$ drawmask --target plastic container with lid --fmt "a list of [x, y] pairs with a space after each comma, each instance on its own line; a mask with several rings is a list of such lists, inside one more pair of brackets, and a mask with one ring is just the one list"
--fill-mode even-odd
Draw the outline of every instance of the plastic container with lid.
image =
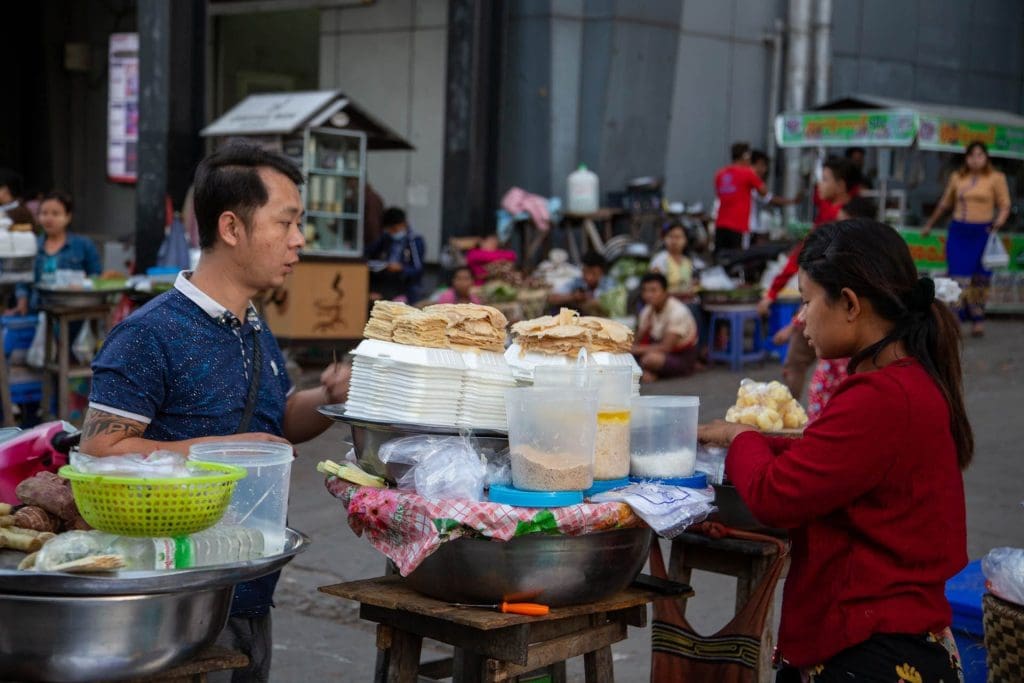
[[222, 524], [237, 525], [260, 530], [265, 541], [265, 551], [267, 555], [279, 554], [284, 551], [287, 510], [293, 449], [287, 444], [268, 442], [218, 442], [192, 445], [189, 456], [191, 460], [235, 465], [247, 469], [247, 476], [237, 484], [229, 507], [222, 520]]
[[565, 387], [524, 387], [508, 389], [505, 393], [512, 478], [514, 488], [533, 491], [584, 491], [593, 484], [594, 448], [597, 423], [597, 395], [593, 390]]
[[638, 478], [665, 479], [689, 477], [694, 474], [696, 455], [699, 396], [645, 396], [635, 398], [631, 405], [631, 476]]
[[595, 173], [587, 169], [586, 165], [580, 164], [577, 170], [571, 173], [568, 177], [567, 187], [568, 193], [567, 209], [569, 213], [587, 214], [596, 212], [599, 207], [599, 179]]

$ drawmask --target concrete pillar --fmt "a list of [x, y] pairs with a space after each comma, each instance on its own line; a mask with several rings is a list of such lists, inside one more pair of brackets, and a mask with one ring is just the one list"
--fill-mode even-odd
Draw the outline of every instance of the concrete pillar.
[[[812, 6], [811, 0], [789, 0], [788, 21], [788, 47], [786, 68], [785, 107], [787, 111], [798, 111], [806, 108], [807, 102], [808, 82], [810, 74], [810, 61]], [[789, 149], [786, 154], [786, 161], [784, 183], [784, 194], [791, 197], [798, 193], [800, 182], [800, 149]], [[787, 212], [788, 217], [793, 216], [791, 207]]]

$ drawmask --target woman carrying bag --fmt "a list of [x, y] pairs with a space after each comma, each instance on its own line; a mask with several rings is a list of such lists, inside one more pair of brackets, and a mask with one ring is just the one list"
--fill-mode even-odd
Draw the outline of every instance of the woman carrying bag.
[[984, 334], [984, 306], [987, 299], [991, 273], [983, 264], [983, 255], [990, 237], [1003, 227], [1009, 217], [1010, 199], [1005, 175], [992, 167], [986, 146], [980, 140], [967, 145], [963, 166], [952, 175], [942, 198], [921, 231], [922, 236], [927, 236], [941, 216], [952, 209], [953, 217], [948, 228], [946, 251], [949, 276], [960, 283], [964, 293], [960, 306], [960, 318], [972, 322], [971, 334], [978, 338]]

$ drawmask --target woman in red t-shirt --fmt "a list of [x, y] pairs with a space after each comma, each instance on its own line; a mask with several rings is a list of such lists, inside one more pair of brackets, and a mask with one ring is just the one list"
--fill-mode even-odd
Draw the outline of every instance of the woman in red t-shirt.
[[973, 455], [973, 435], [964, 408], [958, 324], [948, 308], [935, 300], [934, 282], [918, 275], [906, 243], [892, 228], [867, 218], [824, 225], [807, 238], [798, 262], [804, 334], [820, 359], [850, 358], [849, 375], [800, 439], [768, 438], [748, 427], [720, 422], [700, 427], [700, 440], [730, 446], [725, 472], [760, 522], [790, 530], [792, 557], [783, 603], [778, 645], [792, 681], [888, 680], [959, 681], [959, 657], [949, 631], [952, 615], [943, 587], [967, 562], [965, 507], [962, 473]]

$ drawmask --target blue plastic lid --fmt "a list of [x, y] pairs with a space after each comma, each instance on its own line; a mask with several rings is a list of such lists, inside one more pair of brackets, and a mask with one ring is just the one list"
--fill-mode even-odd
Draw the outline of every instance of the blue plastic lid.
[[647, 478], [631, 477], [630, 481], [635, 483], [638, 482], [650, 482], [667, 485], [691, 488], [707, 488], [707, 474], [698, 470], [692, 475], [688, 477], [672, 478]]
[[492, 485], [489, 490], [489, 500], [493, 503], [505, 504], [517, 507], [529, 507], [548, 508], [569, 506], [583, 503], [583, 491], [556, 491], [550, 492], [521, 490], [510, 486]]
[[631, 483], [629, 477], [610, 480], [594, 480], [592, 487], [584, 492], [584, 497], [588, 498], [606, 491], [627, 486]]
[[981, 560], [976, 560], [969, 563], [963, 570], [948, 581], [945, 587], [945, 595], [951, 606], [953, 614], [953, 628], [968, 632], [979, 637], [983, 636], [983, 622], [982, 595], [986, 592], [985, 577], [981, 568]]

